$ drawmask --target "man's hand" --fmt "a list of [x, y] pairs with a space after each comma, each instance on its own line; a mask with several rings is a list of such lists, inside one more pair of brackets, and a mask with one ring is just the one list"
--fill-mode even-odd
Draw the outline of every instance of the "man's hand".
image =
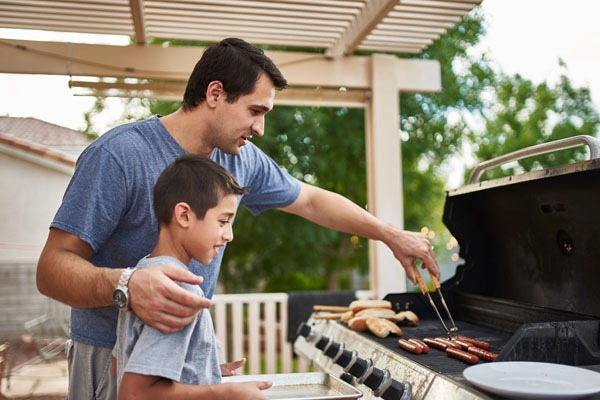
[[132, 276], [129, 282], [129, 292], [131, 300], [131, 307], [135, 314], [147, 324], [165, 333], [171, 333], [179, 331], [194, 320], [202, 309], [210, 307], [211, 301], [203, 297], [195, 295], [178, 286], [174, 281], [178, 281], [193, 284], [200, 284], [204, 278], [174, 266], [165, 265], [137, 270]]
[[221, 375], [224, 376], [230, 376], [239, 375], [241, 374], [235, 370], [242, 368], [245, 364], [246, 362], [246, 358], [243, 358], [243, 359], [231, 362], [225, 363], [220, 365]]
[[413, 284], [416, 284], [416, 279], [413, 267], [418, 267], [417, 260], [422, 260], [421, 267], [426, 268], [435, 276], [439, 279], [440, 275], [439, 268], [433, 251], [433, 247], [424, 234], [415, 232], [398, 230], [396, 229], [393, 234], [388, 237], [385, 242], [392, 251], [395, 256], [405, 269], [407, 276]]

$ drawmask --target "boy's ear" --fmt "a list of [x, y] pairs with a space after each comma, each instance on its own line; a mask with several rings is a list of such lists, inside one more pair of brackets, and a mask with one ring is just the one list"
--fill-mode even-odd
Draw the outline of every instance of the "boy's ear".
[[180, 202], [175, 205], [174, 210], [173, 220], [183, 227], [188, 227], [191, 216], [191, 212], [192, 212], [191, 208], [188, 204], [184, 202]]

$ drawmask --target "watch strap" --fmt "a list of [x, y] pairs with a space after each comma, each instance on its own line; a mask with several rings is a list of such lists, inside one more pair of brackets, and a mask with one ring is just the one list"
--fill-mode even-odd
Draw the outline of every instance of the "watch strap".
[[[122, 299], [123, 295], [126, 301], [124, 305], [121, 301], [114, 300], [117, 307], [121, 309], [129, 309], [130, 299], [129, 297], [128, 284], [132, 276], [135, 271], [135, 268], [125, 268], [121, 274], [116, 288], [114, 293], [119, 292], [121, 293], [119, 297]], [[115, 299], [115, 295], [113, 293], [113, 299]]]

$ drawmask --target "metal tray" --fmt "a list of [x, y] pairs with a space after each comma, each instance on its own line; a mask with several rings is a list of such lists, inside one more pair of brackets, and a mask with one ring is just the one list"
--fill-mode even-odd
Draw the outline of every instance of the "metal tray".
[[288, 400], [323, 400], [346, 399], [354, 399], [362, 397], [362, 392], [356, 388], [340, 379], [323, 372], [312, 372], [308, 373], [269, 374], [251, 375], [244, 375], [225, 377], [222, 378], [222, 382], [272, 381], [274, 385], [269, 389], [263, 392], [269, 399]]

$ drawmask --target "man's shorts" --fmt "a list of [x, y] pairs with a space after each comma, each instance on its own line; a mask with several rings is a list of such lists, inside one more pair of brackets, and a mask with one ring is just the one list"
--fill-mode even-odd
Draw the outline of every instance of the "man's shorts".
[[69, 381], [68, 400], [117, 400], [117, 380], [115, 375], [113, 375], [111, 366], [112, 362], [112, 350], [100, 347], [96, 347], [71, 340], [68, 340], [65, 347], [68, 362], [69, 372]]

